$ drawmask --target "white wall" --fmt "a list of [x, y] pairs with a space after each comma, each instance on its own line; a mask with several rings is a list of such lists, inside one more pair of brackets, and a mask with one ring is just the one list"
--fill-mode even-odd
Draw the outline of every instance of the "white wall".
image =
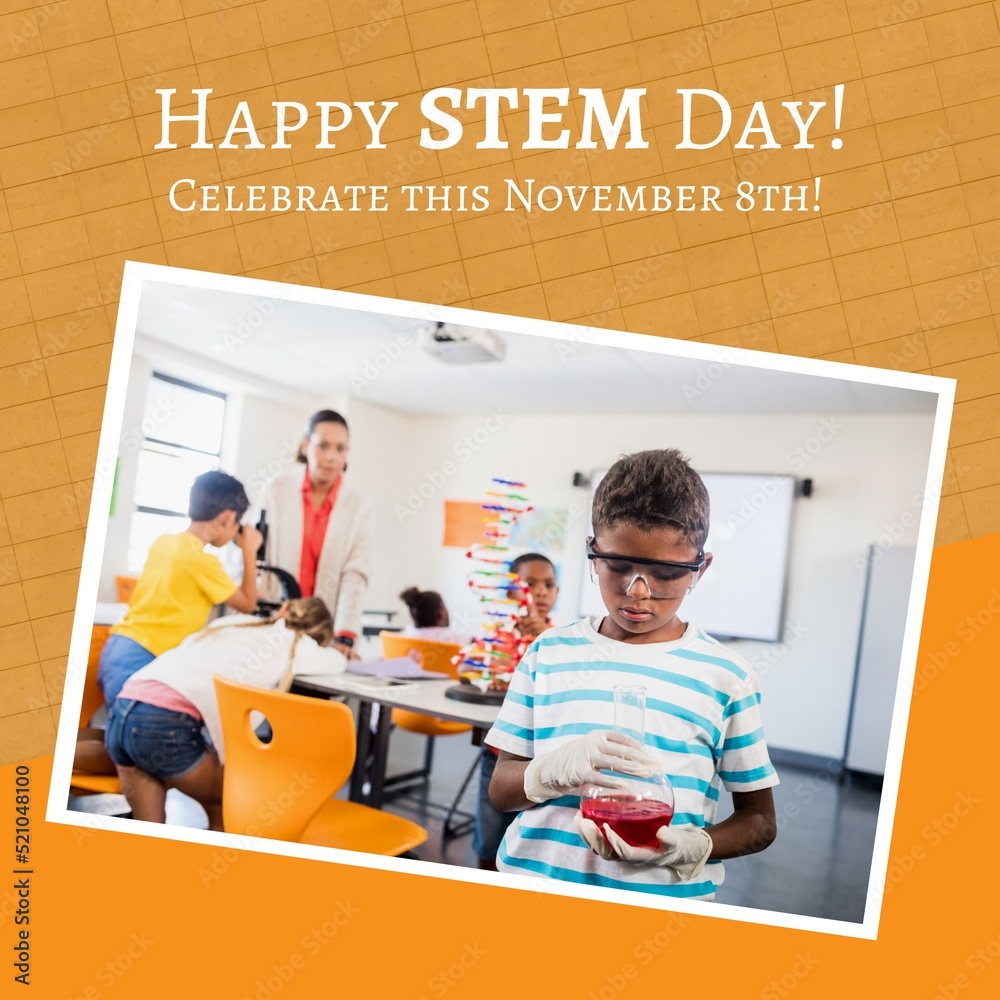
[[373, 503], [375, 514], [375, 541], [366, 608], [376, 610], [397, 610], [402, 612], [396, 623], [408, 624], [409, 616], [397, 595], [409, 585], [427, 586], [422, 582], [428, 578], [428, 558], [432, 559], [431, 573], [436, 578], [440, 573], [437, 565], [440, 536], [416, 538], [394, 512], [393, 507], [400, 482], [410, 482], [418, 473], [422, 455], [428, 447], [425, 430], [435, 420], [403, 413], [358, 399], [352, 399], [346, 409], [351, 438], [347, 475], [352, 483], [364, 492]]
[[246, 395], [241, 399], [242, 410], [233, 466], [230, 472], [242, 481], [251, 500], [255, 502], [268, 482], [293, 467], [309, 414], [305, 409], [253, 395]]
[[[389, 491], [380, 501], [379, 536], [393, 540], [377, 558], [389, 578], [376, 581], [379, 592], [391, 595], [409, 583], [441, 591], [458, 621], [475, 611], [464, 579], [468, 566], [462, 550], [441, 548], [444, 499], [479, 500], [493, 475], [524, 479], [536, 507], [576, 507], [564, 556], [552, 553], [561, 567], [561, 592], [554, 617], [563, 622], [576, 617], [589, 491], [572, 487], [572, 472], [607, 468], [622, 452], [676, 445], [688, 454], [696, 468], [712, 472], [789, 473], [814, 479], [814, 497], [796, 501], [786, 619], [786, 643], [734, 642], [734, 648], [755, 663], [762, 676], [768, 740], [777, 747], [840, 758], [843, 746], [863, 594], [862, 564], [867, 547], [905, 514], [919, 515], [933, 418], [913, 415], [814, 415], [782, 416], [631, 417], [621, 416], [506, 417], [487, 433], [485, 417], [407, 419], [393, 448], [399, 474], [383, 474], [378, 487]], [[360, 455], [365, 415], [359, 411], [352, 422], [353, 454]], [[900, 544], [915, 543], [915, 526], [901, 532]], [[382, 423], [381, 447], [390, 448], [388, 425]]]

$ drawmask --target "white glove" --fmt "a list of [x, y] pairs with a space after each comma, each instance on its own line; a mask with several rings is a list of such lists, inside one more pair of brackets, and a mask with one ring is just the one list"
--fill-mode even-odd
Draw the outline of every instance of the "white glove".
[[658, 769], [657, 761], [635, 740], [621, 733], [595, 730], [582, 737], [567, 742], [558, 749], [534, 758], [525, 769], [524, 788], [526, 796], [530, 801], [538, 803], [569, 793], [586, 784], [595, 784], [609, 788], [620, 788], [623, 784], [622, 780], [600, 772], [605, 769], [647, 778]]
[[612, 830], [608, 824], [604, 824], [605, 837], [595, 822], [583, 817], [578, 811], [574, 820], [578, 833], [603, 860], [620, 860], [635, 864], [653, 865], [672, 868], [683, 881], [688, 881], [699, 874], [707, 861], [713, 846], [711, 838], [706, 830], [692, 825], [672, 826], [661, 826], [655, 834], [661, 845], [659, 849], [631, 846]]

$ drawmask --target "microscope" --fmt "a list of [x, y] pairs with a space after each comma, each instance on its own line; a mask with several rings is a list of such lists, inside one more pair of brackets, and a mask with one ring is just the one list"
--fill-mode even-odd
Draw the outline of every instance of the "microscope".
[[[261, 510], [259, 519], [255, 527], [262, 535], [261, 544], [256, 554], [256, 564], [258, 579], [258, 598], [254, 613], [257, 617], [269, 617], [278, 611], [284, 601], [301, 597], [301, 590], [297, 580], [292, 574], [281, 568], [267, 564], [266, 557], [268, 530], [265, 510]], [[264, 595], [273, 589], [266, 584], [267, 576], [277, 581], [282, 593], [278, 601]]]

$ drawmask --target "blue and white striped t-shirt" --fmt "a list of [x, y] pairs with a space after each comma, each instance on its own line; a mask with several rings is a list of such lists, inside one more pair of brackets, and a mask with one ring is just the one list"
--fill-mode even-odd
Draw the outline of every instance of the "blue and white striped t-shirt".
[[[613, 729], [613, 687], [620, 684], [646, 686], [645, 745], [654, 751], [675, 790], [675, 823], [709, 827], [714, 823], [721, 786], [740, 794], [776, 785], [779, 780], [769, 759], [761, 723], [759, 681], [751, 665], [691, 624], [677, 641], [631, 645], [599, 635], [600, 618], [591, 618], [545, 632], [528, 648], [513, 677], [501, 711], [485, 741], [495, 748], [531, 759], [595, 729]], [[671, 869], [601, 860], [577, 834], [573, 821], [580, 798], [566, 795], [521, 812], [507, 830], [498, 855], [497, 870], [557, 878], [578, 883], [710, 900], [725, 877], [722, 862], [709, 862], [695, 880], [683, 883]]]

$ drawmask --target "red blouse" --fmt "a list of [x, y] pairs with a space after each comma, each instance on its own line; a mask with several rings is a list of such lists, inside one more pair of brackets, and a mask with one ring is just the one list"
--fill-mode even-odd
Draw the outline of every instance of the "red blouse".
[[303, 508], [303, 533], [299, 577], [299, 583], [303, 598], [313, 596], [315, 588], [318, 563], [328, 526], [330, 516], [338, 495], [342, 477], [338, 477], [320, 508], [315, 508], [312, 501], [313, 490], [307, 467], [303, 480], [302, 488]]

